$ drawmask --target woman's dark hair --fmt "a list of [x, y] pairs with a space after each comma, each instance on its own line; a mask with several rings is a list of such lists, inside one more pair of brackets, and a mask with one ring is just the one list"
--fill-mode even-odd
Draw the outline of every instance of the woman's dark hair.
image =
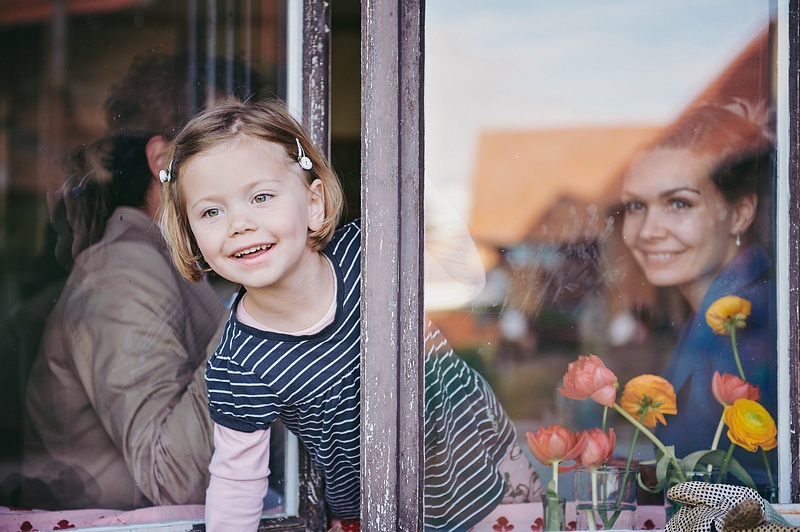
[[156, 182], [150, 170], [145, 148], [152, 135], [144, 133], [142, 134], [122, 134], [112, 137], [112, 149], [109, 166], [112, 176], [110, 188], [112, 206], [111, 211], [120, 206], [127, 206], [139, 208], [145, 206], [148, 188]]
[[775, 234], [775, 211], [776, 153], [773, 144], [764, 149], [746, 152], [728, 158], [724, 160], [712, 170], [710, 177], [712, 181], [728, 203], [732, 204], [749, 195], [753, 194], [757, 196], [756, 217], [748, 231], [772, 253]]
[[773, 148], [763, 150], [743, 153], [727, 159], [713, 169], [710, 176], [712, 181], [727, 201], [732, 203], [749, 194], [757, 194], [761, 196], [762, 192], [771, 190], [770, 184], [774, 182], [775, 170], [775, 152]]

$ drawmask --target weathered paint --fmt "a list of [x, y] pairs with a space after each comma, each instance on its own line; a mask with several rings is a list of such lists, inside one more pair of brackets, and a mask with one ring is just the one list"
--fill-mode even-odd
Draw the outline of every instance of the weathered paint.
[[362, 208], [364, 215], [362, 267], [362, 531], [422, 531], [423, 444], [421, 340], [422, 336], [422, 135], [422, 9], [420, 1], [380, 0], [363, 0], [362, 8]]

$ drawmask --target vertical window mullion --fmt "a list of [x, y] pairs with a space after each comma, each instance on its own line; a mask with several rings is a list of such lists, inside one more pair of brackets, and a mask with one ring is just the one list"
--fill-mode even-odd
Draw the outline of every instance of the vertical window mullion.
[[[800, 250], [798, 246], [800, 239], [800, 154], [798, 150], [800, 139], [800, 111], [797, 73], [800, 66], [800, 29], [797, 24], [800, 19], [800, 3], [795, 0], [789, 0], [788, 5], [788, 103], [788, 202], [788, 230], [786, 236], [788, 243], [788, 322], [789, 386], [788, 395], [790, 448], [791, 452], [791, 501], [795, 502], [800, 500], [800, 458], [797, 453], [800, 448], [800, 434], [798, 434], [798, 422], [800, 411], [796, 398], [800, 392], [798, 381], [800, 377], [800, 340], [797, 335], [800, 325], [800, 297], [798, 293], [800, 281]], [[784, 391], [781, 398], [786, 400], [787, 396]], [[780, 211], [777, 216], [785, 216]], [[785, 503], [785, 497], [780, 498]]]
[[[290, 0], [290, 11], [292, 2], [302, 1], [303, 20], [302, 69], [302, 122], [321, 151], [330, 157], [330, 123], [330, 3], [311, 0]], [[308, 452], [301, 445], [299, 454], [300, 502], [300, 515], [306, 518], [306, 530], [327, 530], [321, 481], [312, 464]], [[291, 95], [293, 91], [289, 88], [291, 108]]]
[[423, 187], [422, 164], [423, 129], [422, 123], [422, 7], [419, 1], [402, 2], [398, 0], [375, 2], [365, 0], [362, 4], [362, 207], [364, 215], [362, 242], [362, 413], [361, 438], [362, 492], [362, 531], [396, 530], [413, 531], [422, 530], [424, 465], [423, 445], [422, 290], [422, 241], [423, 227], [422, 194]]

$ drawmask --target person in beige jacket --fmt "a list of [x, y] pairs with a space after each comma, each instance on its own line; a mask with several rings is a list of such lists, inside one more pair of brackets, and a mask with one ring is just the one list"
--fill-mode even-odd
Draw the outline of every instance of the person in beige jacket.
[[[209, 283], [191, 284], [181, 278], [172, 263], [154, 218], [160, 203], [158, 178], [170, 137], [192, 113], [185, 105], [185, 63], [170, 56], [139, 57], [105, 104], [112, 153], [107, 163], [113, 177], [109, 186], [111, 201], [102, 238], [78, 253], [64, 289], [47, 322], [40, 350], [32, 368], [27, 391], [27, 413], [21, 502], [29, 507], [49, 509], [94, 508], [130, 509], [154, 505], [202, 503], [208, 482], [208, 465], [212, 452], [212, 429], [203, 377], [209, 347], [214, 348], [226, 312], [222, 300]], [[196, 101], [206, 101], [204, 94], [198, 94]]]

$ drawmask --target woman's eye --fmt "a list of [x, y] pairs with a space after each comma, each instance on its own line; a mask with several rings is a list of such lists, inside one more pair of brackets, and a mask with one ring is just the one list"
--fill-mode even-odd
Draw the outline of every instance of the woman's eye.
[[271, 195], [264, 193], [260, 194], [257, 194], [254, 198], [254, 202], [257, 203], [263, 203], [267, 201]]
[[205, 210], [202, 214], [202, 217], [207, 218], [211, 218], [216, 217], [219, 213], [219, 209], [213, 208]]
[[684, 210], [689, 209], [692, 205], [687, 201], [683, 199], [678, 198], [674, 198], [669, 201], [669, 205], [671, 209], [676, 210]]
[[625, 212], [629, 214], [633, 214], [644, 210], [644, 206], [641, 202], [637, 201], [629, 201], [624, 203], [624, 208]]

